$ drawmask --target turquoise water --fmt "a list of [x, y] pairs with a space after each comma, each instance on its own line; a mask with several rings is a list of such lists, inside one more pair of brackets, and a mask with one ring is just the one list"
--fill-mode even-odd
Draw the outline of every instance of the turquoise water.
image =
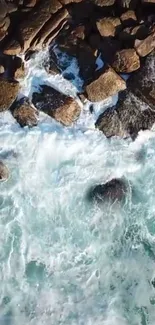
[[[30, 130], [20, 128], [8, 112], [0, 116], [0, 152], [9, 168], [11, 173], [9, 181], [0, 185], [0, 325], [7, 325], [132, 325], [155, 325], [155, 289], [152, 283], [155, 275], [155, 132], [142, 132], [134, 143], [129, 140], [112, 139], [108, 141], [103, 134], [89, 127], [83, 127], [83, 116], [78, 125], [67, 129], [50, 119], [43, 117], [38, 126]], [[124, 206], [107, 204], [100, 207], [86, 201], [87, 192], [92, 185], [108, 181], [112, 178], [125, 176], [133, 188], [133, 196], [129, 190]]]

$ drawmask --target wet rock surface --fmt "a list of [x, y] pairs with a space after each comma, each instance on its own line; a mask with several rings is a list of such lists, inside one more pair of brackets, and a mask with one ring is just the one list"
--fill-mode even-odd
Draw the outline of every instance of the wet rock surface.
[[34, 105], [37, 109], [42, 111], [52, 117], [56, 119], [57, 121], [62, 123], [63, 125], [68, 126], [75, 122], [79, 116], [81, 111], [81, 109], [79, 105], [76, 101], [76, 100], [59, 92], [55, 89], [51, 87], [42, 85], [40, 88], [41, 89], [40, 93], [34, 93], [33, 96], [32, 101]]
[[125, 180], [121, 179], [113, 179], [108, 182], [104, 184], [100, 184], [95, 186], [96, 187], [91, 188], [87, 194], [87, 199], [90, 201], [95, 201], [98, 203], [102, 203], [106, 201], [119, 202], [120, 202], [124, 201], [128, 191], [128, 186]]
[[11, 112], [13, 116], [20, 125], [22, 127], [29, 126], [27, 127], [32, 127], [37, 125], [38, 123], [38, 111], [33, 108], [30, 104], [28, 100], [21, 100], [19, 103], [18, 101], [14, 108], [11, 109]]

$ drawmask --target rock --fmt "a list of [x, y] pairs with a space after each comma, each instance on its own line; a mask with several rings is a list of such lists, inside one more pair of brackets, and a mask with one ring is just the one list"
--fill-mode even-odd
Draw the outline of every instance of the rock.
[[61, 34], [57, 40], [58, 45], [58, 49], [62, 52], [66, 53], [69, 57], [68, 56], [68, 60], [72, 57], [76, 58], [79, 68], [79, 74], [82, 79], [83, 79], [84, 83], [85, 84], [86, 84], [91, 80], [94, 78], [94, 74], [97, 66], [96, 65], [96, 58], [92, 49], [87, 43], [86, 41], [79, 38], [73, 33], [72, 34], [72, 29], [69, 28], [69, 29], [65, 31]]
[[145, 4], [155, 4], [155, 0], [143, 0], [141, 1]]
[[134, 43], [137, 37], [140, 40], [144, 40], [150, 33], [150, 28], [144, 24], [133, 27], [127, 27], [123, 29], [124, 30], [119, 33], [119, 39], [120, 41], [124, 41], [124, 45], [128, 44], [127, 43], [132, 45], [132, 47], [134, 47]]
[[135, 10], [137, 7], [141, 5], [141, 0], [119, 0], [119, 3], [120, 7], [124, 8], [129, 9]]
[[129, 10], [127, 11], [120, 16], [120, 19], [123, 25], [127, 27], [129, 26], [129, 27], [133, 25], [137, 24], [137, 18], [134, 11], [133, 10]]
[[30, 106], [29, 102], [25, 100], [24, 102], [20, 104], [20, 102], [16, 104], [15, 108], [11, 108], [11, 112], [13, 116], [17, 121], [20, 125], [22, 127], [29, 126], [27, 127], [32, 127], [37, 125], [38, 123], [38, 111], [31, 106]]
[[26, 21], [25, 19], [20, 23], [19, 28], [21, 39], [22, 41], [20, 45], [15, 39], [11, 39], [8, 43], [4, 53], [15, 55], [20, 53], [21, 51], [26, 52], [29, 48], [36, 35], [37, 35], [44, 25], [50, 18], [51, 17], [52, 5], [50, 0], [45, 0], [44, 2], [40, 1], [38, 5], [34, 7], [34, 10], [31, 10]]
[[[62, 9], [54, 18], [53, 15], [43, 27], [38, 35], [38, 38], [35, 39], [34, 49], [37, 45], [37, 47], [42, 48], [47, 42], [48, 44], [48, 40], [50, 37], [50, 42], [53, 40], [63, 27], [66, 22], [68, 17], [69, 17], [68, 10], [66, 9]], [[31, 42], [31, 47], [33, 47], [33, 42]]]
[[0, 182], [7, 181], [9, 178], [9, 171], [6, 165], [1, 161], [0, 162]]
[[83, 0], [62, 0], [60, 1], [64, 6], [71, 3], [78, 3], [82, 1]]
[[0, 79], [0, 112], [1, 112], [8, 109], [16, 98], [18, 94], [19, 88], [19, 84], [14, 82], [10, 82], [4, 79]]
[[155, 32], [153, 32], [153, 33], [143, 40], [140, 40], [136, 39], [135, 42], [135, 46], [134, 44], [135, 49], [139, 56], [144, 57], [148, 55], [150, 53], [155, 49]]
[[101, 42], [100, 43], [99, 51], [101, 52], [102, 57], [103, 61], [109, 63], [107, 64], [111, 64], [113, 62], [116, 52], [120, 50], [121, 49], [120, 45], [121, 45], [119, 41], [117, 39], [108, 37], [107, 38], [103, 38]]
[[140, 68], [140, 61], [139, 57], [134, 49], [123, 49], [125, 50], [118, 51], [115, 56], [112, 66], [117, 72], [122, 73], [130, 73]]
[[78, 104], [74, 99], [59, 92], [53, 88], [50, 87], [45, 85], [41, 85], [41, 92], [39, 93], [34, 93], [33, 96], [32, 101], [33, 103], [36, 107], [57, 120], [57, 121], [62, 123], [63, 125], [68, 126], [75, 122], [79, 116], [81, 111], [81, 109]]
[[122, 137], [126, 135], [124, 129], [122, 128], [122, 124], [115, 109], [106, 109], [106, 111], [102, 114], [100, 115], [95, 124], [96, 128], [103, 132], [106, 137], [109, 138], [113, 136], [117, 136]]
[[105, 18], [103, 18], [99, 20], [96, 24], [98, 29], [101, 36], [106, 37], [110, 36], [114, 37], [117, 33], [120, 28], [121, 28], [121, 22], [119, 18], [107, 17]]
[[154, 74], [155, 58], [155, 54], [154, 52], [148, 56], [144, 64], [139, 71], [138, 71], [132, 75], [128, 82], [128, 85], [132, 92], [138, 97], [145, 103], [150, 106], [152, 111], [155, 111], [155, 91]]
[[115, 4], [116, 0], [94, 0], [94, 1], [96, 5], [101, 7], [112, 6]]
[[120, 202], [124, 201], [126, 196], [128, 192], [128, 187], [124, 179], [113, 179], [104, 184], [98, 185], [97, 185], [89, 190], [87, 197], [90, 201], [95, 201], [99, 203], [103, 203], [105, 201]]
[[144, 130], [151, 129], [153, 125], [155, 122], [155, 112], [153, 112], [150, 108], [150, 106], [146, 104], [138, 97], [129, 90], [124, 93], [120, 98], [116, 106], [116, 110], [119, 118], [122, 124], [122, 128], [125, 130], [126, 134], [129, 134], [132, 138], [134, 140], [138, 134], [139, 131]]
[[114, 95], [118, 92], [123, 90], [126, 89], [126, 84], [124, 80], [110, 67], [105, 67], [103, 70], [101, 75], [95, 80], [90, 83], [86, 88], [86, 92], [87, 96], [90, 101], [95, 102], [104, 100], [109, 97]]

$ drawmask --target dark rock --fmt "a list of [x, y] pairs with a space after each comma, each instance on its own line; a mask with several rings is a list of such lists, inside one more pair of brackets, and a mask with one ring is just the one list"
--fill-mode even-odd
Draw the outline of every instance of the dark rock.
[[6, 165], [1, 161], [0, 162], [0, 182], [2, 182], [8, 180], [9, 176], [9, 171]]
[[119, 6], [123, 8], [130, 9], [134, 10], [141, 5], [141, 0], [118, 0], [119, 2]]
[[120, 120], [116, 110], [115, 109], [111, 110], [112, 109], [108, 109], [102, 114], [101, 114], [95, 124], [96, 128], [97, 128], [104, 133], [104, 135], [108, 138], [114, 136], [124, 137], [126, 134], [125, 135], [125, 131], [122, 127], [122, 124]]
[[36, 126], [38, 123], [38, 111], [31, 106], [27, 100], [23, 100], [25, 101], [19, 102], [17, 103], [15, 107], [16, 108], [11, 109], [11, 112], [13, 116], [17, 121], [20, 125], [22, 127], [28, 126], [31, 127]]
[[130, 73], [140, 68], [140, 61], [139, 57], [134, 49], [123, 49], [125, 50], [118, 51], [115, 56], [112, 66], [117, 72], [122, 73]]
[[148, 56], [145, 62], [139, 71], [135, 72], [131, 77], [128, 82], [128, 85], [132, 92], [138, 97], [145, 103], [150, 106], [151, 110], [155, 112], [155, 93], [154, 74], [155, 58], [155, 54], [154, 52]]
[[102, 71], [102, 74], [95, 80], [86, 86], [86, 92], [87, 96], [90, 101], [95, 102], [104, 100], [109, 97], [114, 95], [118, 92], [123, 90], [126, 89], [126, 84], [124, 80], [110, 67], [106, 67], [106, 65]]
[[128, 187], [126, 182], [122, 179], [113, 179], [104, 184], [98, 185], [97, 185], [89, 190], [88, 194], [87, 195], [88, 200], [93, 201], [100, 203], [102, 203], [105, 201], [120, 202], [124, 201], [126, 196], [128, 192]]
[[81, 109], [76, 101], [72, 98], [63, 94], [52, 88], [48, 86], [44, 85], [40, 87], [42, 88], [40, 93], [34, 93], [33, 96], [32, 100], [34, 105], [40, 110], [41, 110], [63, 124], [67, 126], [71, 125], [72, 123], [76, 121], [80, 114], [81, 110]]

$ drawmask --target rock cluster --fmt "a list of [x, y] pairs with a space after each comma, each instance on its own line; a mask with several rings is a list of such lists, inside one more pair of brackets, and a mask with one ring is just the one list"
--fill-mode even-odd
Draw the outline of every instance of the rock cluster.
[[[39, 120], [34, 107], [45, 112], [66, 126], [70, 125], [79, 117], [81, 109], [78, 103], [72, 98], [64, 95], [51, 87], [45, 86], [40, 86], [40, 93], [33, 94], [32, 103], [25, 101], [21, 104], [16, 101], [17, 107], [11, 106], [16, 99], [19, 91], [18, 79], [22, 78], [24, 74], [22, 61], [18, 55], [23, 54], [28, 60], [32, 53], [50, 45], [50, 64], [46, 70], [50, 73], [59, 73], [64, 68], [59, 66], [58, 58], [54, 54], [52, 43], [56, 44], [59, 51], [64, 53], [71, 57], [75, 57], [78, 63], [80, 76], [83, 80], [83, 93], [86, 98], [93, 102], [101, 101], [119, 92], [120, 96], [117, 105], [100, 116], [95, 125], [109, 137], [114, 135], [123, 136], [130, 136], [134, 138], [140, 129], [150, 128], [154, 122], [154, 112], [155, 94], [154, 79], [150, 80], [147, 68], [148, 60], [154, 60], [155, 40], [155, 0], [27, 0], [0, 0], [0, 112], [10, 108], [13, 115], [21, 126], [35, 126]], [[97, 69], [96, 59], [99, 55], [104, 62], [104, 67]], [[132, 74], [128, 82], [123, 81], [122, 74]], [[148, 82], [142, 82], [145, 78]], [[145, 102], [145, 110], [142, 109]]]

